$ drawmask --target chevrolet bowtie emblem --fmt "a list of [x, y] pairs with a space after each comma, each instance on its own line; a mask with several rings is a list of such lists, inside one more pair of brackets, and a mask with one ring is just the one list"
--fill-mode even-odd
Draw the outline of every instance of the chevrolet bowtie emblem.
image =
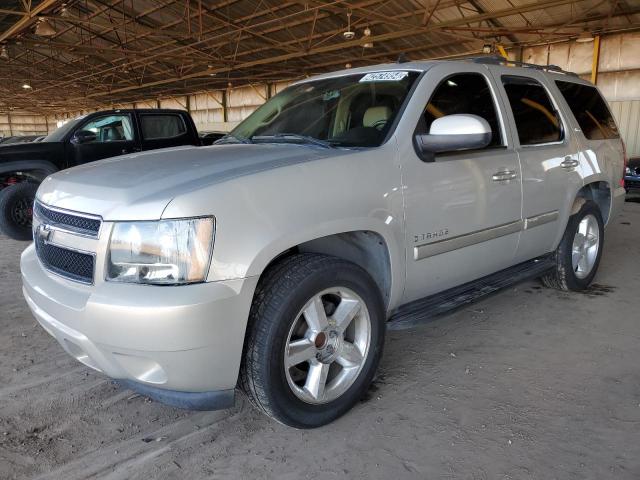
[[37, 229], [37, 236], [40, 241], [44, 244], [48, 244], [49, 241], [53, 231], [50, 225], [44, 224], [40, 224]]

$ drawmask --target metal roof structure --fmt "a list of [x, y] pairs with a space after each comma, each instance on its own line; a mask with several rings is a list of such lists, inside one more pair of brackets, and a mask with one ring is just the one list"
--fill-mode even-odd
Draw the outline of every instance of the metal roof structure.
[[116, 103], [297, 78], [341, 68], [394, 61], [401, 52], [409, 59], [446, 58], [480, 53], [484, 45], [500, 45], [509, 48], [640, 28], [640, 0], [360, 0], [344, 1], [296, 0], [8, 0], [0, 5], [0, 112], [12, 109], [42, 113], [51, 113], [88, 108], [104, 108]]

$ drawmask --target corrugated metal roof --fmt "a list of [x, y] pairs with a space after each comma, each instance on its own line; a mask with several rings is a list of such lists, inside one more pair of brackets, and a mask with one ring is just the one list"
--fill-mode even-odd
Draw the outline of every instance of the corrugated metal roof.
[[[31, 3], [32, 13], [26, 13], [22, 0], [8, 0], [0, 8], [0, 111], [10, 107], [53, 112], [85, 107], [93, 108], [140, 99], [181, 94], [202, 90], [296, 78], [341, 68], [347, 63], [355, 66], [395, 60], [402, 51], [411, 59], [436, 58], [478, 53], [485, 44], [500, 43], [507, 47], [555, 41], [575, 37], [585, 30], [602, 32], [640, 28], [640, 5], [639, 1], [605, 2], [598, 0], [398, 0], [393, 2], [380, 0], [341, 1], [287, 0], [147, 0], [125, 1], [35, 0]], [[347, 40], [344, 35], [349, 22], [355, 37]], [[366, 27], [372, 32], [367, 38], [364, 34]], [[24, 83], [33, 88], [23, 90]]]

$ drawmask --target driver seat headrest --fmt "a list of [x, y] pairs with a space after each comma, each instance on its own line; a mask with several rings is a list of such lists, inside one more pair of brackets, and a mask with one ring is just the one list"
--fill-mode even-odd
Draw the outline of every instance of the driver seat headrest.
[[366, 109], [363, 119], [363, 127], [373, 127], [384, 122], [388, 121], [391, 116], [391, 108], [387, 106], [376, 106]]
[[123, 139], [122, 136], [118, 130], [114, 127], [111, 127], [107, 129], [106, 134], [106, 140], [109, 141], [118, 141]]

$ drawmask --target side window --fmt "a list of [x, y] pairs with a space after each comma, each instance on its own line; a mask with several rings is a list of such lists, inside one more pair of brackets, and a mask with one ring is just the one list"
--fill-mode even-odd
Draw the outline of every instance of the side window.
[[186, 127], [182, 118], [180, 115], [170, 114], [143, 114], [141, 117], [141, 122], [143, 139], [147, 140], [167, 138], [171, 138], [179, 136], [186, 132]]
[[519, 138], [520, 145], [532, 145], [556, 142], [563, 140], [563, 134], [560, 117], [543, 86], [535, 80], [527, 77], [503, 76], [502, 79], [513, 114]]
[[612, 139], [619, 138], [619, 133], [612, 115], [606, 103], [595, 87], [570, 82], [560, 81], [555, 82], [561, 92], [578, 123], [583, 133], [587, 139]]
[[119, 141], [130, 141], [134, 139], [130, 115], [110, 115], [92, 119], [83, 126], [81, 130], [91, 132], [95, 134], [95, 139], [83, 142], [86, 143], [101, 143]]
[[426, 132], [430, 130], [431, 123], [436, 119], [446, 115], [457, 114], [473, 114], [484, 118], [490, 125], [492, 132], [492, 140], [488, 147], [503, 146], [499, 120], [492, 93], [486, 78], [482, 75], [477, 73], [464, 73], [454, 75], [447, 78], [440, 83], [433, 94], [426, 107], [423, 117], [426, 124]]

